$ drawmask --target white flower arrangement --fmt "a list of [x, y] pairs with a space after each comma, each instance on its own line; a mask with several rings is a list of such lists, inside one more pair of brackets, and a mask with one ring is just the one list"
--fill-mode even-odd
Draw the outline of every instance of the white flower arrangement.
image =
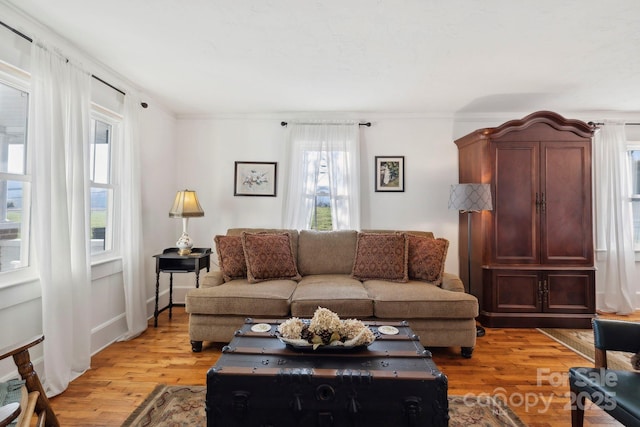
[[296, 317], [292, 317], [279, 325], [278, 330], [283, 341], [289, 344], [300, 347], [313, 346], [314, 350], [321, 346], [342, 346], [350, 348], [371, 344], [375, 339], [375, 335], [362, 321], [355, 319], [341, 320], [337, 314], [326, 308], [318, 307], [309, 323]]

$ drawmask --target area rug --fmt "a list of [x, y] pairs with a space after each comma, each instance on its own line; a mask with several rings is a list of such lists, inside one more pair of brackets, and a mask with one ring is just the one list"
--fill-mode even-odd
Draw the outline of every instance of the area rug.
[[[539, 331], [563, 345], [591, 362], [591, 367], [594, 362], [595, 356], [593, 329], [569, 329], [541, 328]], [[631, 353], [612, 351], [607, 351], [607, 360], [608, 368], [622, 370], [630, 370], [631, 366], [630, 361]]]
[[[207, 421], [204, 406], [206, 394], [206, 386], [180, 386], [158, 385], [146, 399], [128, 418], [122, 426], [127, 427], [143, 427], [147, 426], [162, 427], [173, 427], [182, 426], [186, 427], [205, 426]], [[449, 426], [454, 427], [472, 426], [493, 427], [527, 427], [509, 407], [497, 398], [468, 396], [449, 396], [449, 409], [450, 419]]]

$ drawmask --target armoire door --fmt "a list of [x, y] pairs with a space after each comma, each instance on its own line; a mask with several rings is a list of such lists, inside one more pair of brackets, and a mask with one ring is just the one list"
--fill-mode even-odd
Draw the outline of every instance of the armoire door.
[[540, 264], [539, 233], [539, 216], [536, 211], [535, 197], [539, 192], [539, 142], [501, 142], [493, 145], [494, 175], [495, 196], [493, 218], [493, 233], [491, 245], [493, 257], [492, 262], [500, 264]]
[[530, 313], [541, 312], [543, 303], [541, 291], [542, 284], [539, 273], [534, 270], [521, 270], [498, 269], [494, 270], [486, 270], [492, 276], [490, 281], [485, 281], [485, 283], [490, 284], [485, 294], [486, 298], [484, 309], [488, 312], [513, 313]]
[[593, 270], [576, 271], [565, 270], [567, 271], [549, 271], [543, 277], [544, 282], [543, 287], [544, 296], [543, 301], [544, 304], [543, 311], [550, 313], [593, 313], [595, 303], [594, 299], [595, 291], [595, 275]]
[[589, 143], [551, 142], [542, 142], [541, 147], [541, 193], [537, 209], [541, 218], [541, 264], [562, 265], [589, 265], [593, 264], [591, 217], [591, 159]]

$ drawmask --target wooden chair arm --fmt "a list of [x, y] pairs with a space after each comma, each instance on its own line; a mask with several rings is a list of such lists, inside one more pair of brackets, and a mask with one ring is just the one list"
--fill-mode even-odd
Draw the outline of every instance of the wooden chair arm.
[[37, 392], [35, 407], [35, 411], [41, 420], [43, 418], [45, 427], [61, 427], [47, 397], [37, 374], [33, 367], [30, 359], [29, 348], [30, 348], [40, 343], [44, 340], [44, 336], [39, 336], [30, 340], [24, 344], [18, 344], [17, 348], [1, 350], [0, 360], [12, 356], [16, 365], [21, 378], [25, 381], [25, 386], [30, 393]]

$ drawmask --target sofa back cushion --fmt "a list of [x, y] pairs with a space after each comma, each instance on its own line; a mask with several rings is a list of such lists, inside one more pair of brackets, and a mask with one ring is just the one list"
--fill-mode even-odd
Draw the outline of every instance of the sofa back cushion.
[[356, 253], [352, 273], [352, 277], [360, 280], [370, 280], [375, 279], [402, 282], [408, 282], [408, 240], [405, 233], [364, 233], [358, 233], [356, 248]]
[[253, 233], [243, 232], [241, 235], [242, 244], [247, 266], [247, 279], [249, 283], [255, 283], [268, 280], [279, 280], [284, 279], [299, 280], [301, 277], [297, 269], [296, 258], [292, 249], [291, 237], [289, 232], [273, 233]]
[[301, 275], [330, 274], [350, 274], [352, 271], [355, 254], [357, 235], [358, 233], [354, 230], [326, 231], [300, 230], [298, 240], [298, 269]]
[[394, 230], [372, 229], [364, 229], [360, 232], [367, 233], [387, 233], [402, 232], [408, 234], [419, 236], [428, 237], [434, 238], [435, 237], [433, 233], [434, 232], [426, 231], [401, 230]]

